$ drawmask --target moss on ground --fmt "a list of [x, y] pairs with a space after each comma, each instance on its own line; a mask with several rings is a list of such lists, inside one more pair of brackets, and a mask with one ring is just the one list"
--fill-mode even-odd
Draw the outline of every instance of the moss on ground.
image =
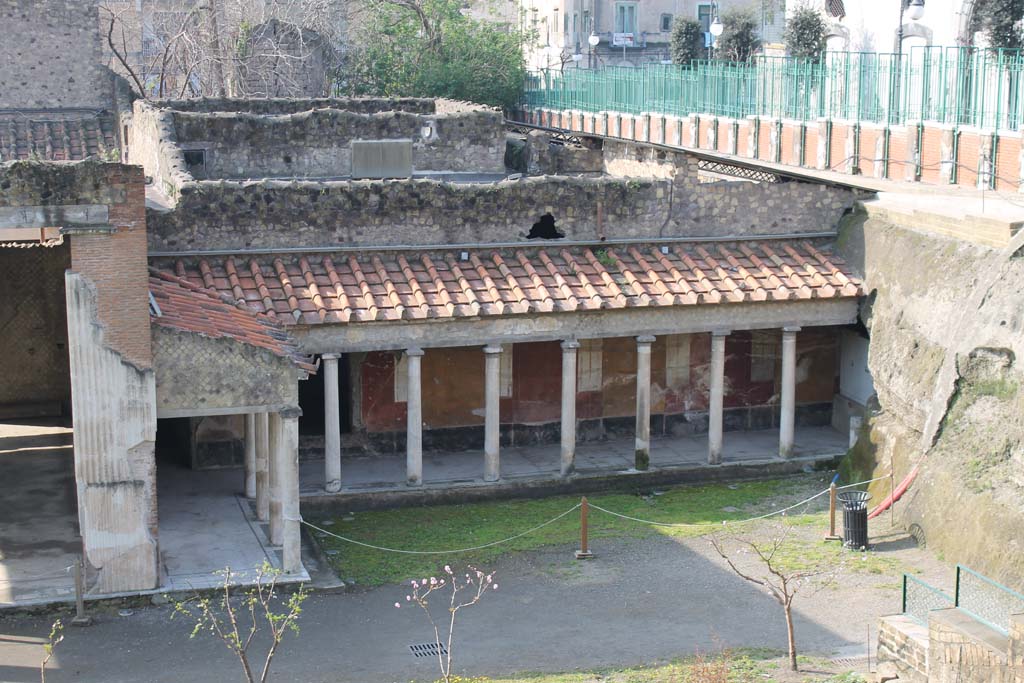
[[[791, 505], [826, 487], [819, 474], [780, 479], [700, 486], [682, 486], [658, 492], [590, 496], [591, 503], [628, 516], [664, 523], [700, 525], [681, 527], [659, 527], [614, 517], [593, 509], [590, 514], [590, 537], [595, 541], [608, 538], [642, 538], [660, 534], [681, 538], [697, 536], [724, 529], [740, 531], [748, 525], [722, 526], [721, 521], [736, 521]], [[580, 498], [559, 496], [550, 498], [408, 508], [315, 518], [309, 521], [326, 530], [366, 544], [413, 551], [439, 551], [484, 546], [529, 530], [571, 509]], [[340, 578], [364, 586], [384, 585], [435, 573], [447, 562], [485, 566], [510, 553], [579, 543], [579, 512], [575, 511], [556, 521], [510, 542], [463, 553], [419, 555], [387, 552], [350, 543], [319, 532], [312, 533]], [[794, 528], [814, 528], [812, 533], [795, 532], [785, 551], [785, 564], [792, 567], [813, 563], [839, 563], [846, 556], [850, 567], [875, 574], [896, 571], [896, 562], [883, 555], [845, 553], [838, 543], [822, 544], [818, 531], [827, 529], [826, 496], [806, 507], [794, 510], [783, 519]]]

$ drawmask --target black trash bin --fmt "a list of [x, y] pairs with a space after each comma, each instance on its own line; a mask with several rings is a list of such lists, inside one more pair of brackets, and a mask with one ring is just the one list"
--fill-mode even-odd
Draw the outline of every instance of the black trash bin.
[[844, 536], [844, 546], [855, 549], [866, 549], [868, 544], [868, 531], [867, 526], [868, 518], [867, 503], [870, 498], [870, 494], [863, 491], [840, 492], [837, 497], [844, 506], [843, 518]]

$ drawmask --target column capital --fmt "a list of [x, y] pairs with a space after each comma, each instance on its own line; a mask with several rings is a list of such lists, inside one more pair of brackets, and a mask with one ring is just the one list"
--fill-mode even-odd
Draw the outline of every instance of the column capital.
[[650, 345], [654, 343], [656, 338], [651, 335], [641, 335], [636, 337], [637, 345]]
[[320, 357], [324, 360], [336, 360], [340, 359], [342, 354], [338, 353], [323, 353]]
[[419, 357], [424, 355], [424, 349], [417, 347], [412, 347], [405, 350], [405, 355], [412, 357]]
[[574, 351], [580, 347], [580, 343], [574, 339], [566, 340], [561, 342], [561, 347], [563, 351]]
[[503, 351], [502, 346], [493, 344], [489, 344], [483, 347], [483, 353], [490, 355], [494, 355], [501, 354]]
[[786, 326], [781, 329], [785, 333], [795, 333], [800, 332], [802, 328], [798, 326]]
[[280, 411], [279, 412], [280, 417], [286, 419], [298, 419], [303, 414], [301, 409], [297, 406], [293, 406], [291, 407], [285, 408]]
[[711, 330], [711, 335], [714, 337], [725, 337], [731, 335], [731, 330], [723, 329], [718, 329], [714, 330]]

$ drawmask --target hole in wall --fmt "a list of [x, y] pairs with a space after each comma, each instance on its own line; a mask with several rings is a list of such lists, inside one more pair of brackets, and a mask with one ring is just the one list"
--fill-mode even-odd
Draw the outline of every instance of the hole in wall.
[[565, 233], [559, 231], [555, 223], [555, 219], [551, 213], [544, 213], [532, 227], [526, 239], [560, 239], [565, 237]]
[[283, 154], [283, 159], [284, 163], [288, 164], [292, 164], [292, 159], [291, 155], [287, 154], [285, 154], [284, 156]]

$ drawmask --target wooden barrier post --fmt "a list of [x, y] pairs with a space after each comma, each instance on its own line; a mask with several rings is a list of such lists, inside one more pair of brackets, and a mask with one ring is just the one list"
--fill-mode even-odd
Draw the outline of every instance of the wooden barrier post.
[[586, 497], [581, 497], [580, 516], [580, 523], [581, 545], [580, 550], [576, 551], [575, 555], [576, 559], [591, 559], [594, 555], [589, 551], [588, 542], [588, 517], [589, 505]]
[[841, 540], [840, 536], [836, 535], [836, 509], [837, 491], [835, 477], [829, 487], [829, 532], [825, 539], [827, 541]]
[[92, 618], [85, 613], [84, 600], [84, 589], [83, 562], [81, 558], [76, 558], [75, 562], [73, 566], [76, 598], [76, 615], [72, 620], [72, 625], [77, 626], [88, 626], [92, 624]]

